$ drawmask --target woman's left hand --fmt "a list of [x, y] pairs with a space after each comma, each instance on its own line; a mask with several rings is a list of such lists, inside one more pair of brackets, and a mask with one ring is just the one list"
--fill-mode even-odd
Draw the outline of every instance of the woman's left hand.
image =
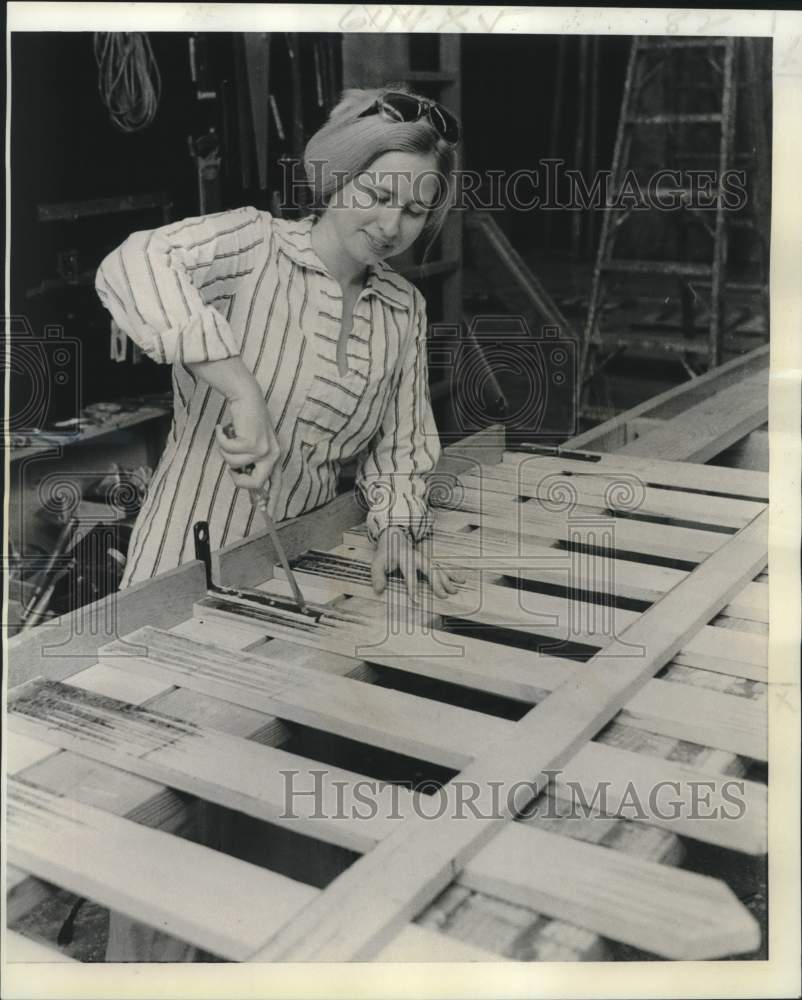
[[419, 547], [418, 549], [403, 529], [394, 526], [386, 529], [378, 539], [371, 567], [371, 573], [373, 589], [378, 595], [386, 589], [387, 575], [398, 569], [404, 580], [409, 597], [414, 601], [419, 601], [419, 573], [430, 585], [433, 592], [438, 598], [445, 599], [457, 592], [459, 583], [465, 583], [465, 576], [457, 570], [440, 566], [426, 557]]

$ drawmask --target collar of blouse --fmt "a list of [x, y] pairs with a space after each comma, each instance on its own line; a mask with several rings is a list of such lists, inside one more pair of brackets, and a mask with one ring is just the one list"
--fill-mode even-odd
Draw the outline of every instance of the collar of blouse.
[[[317, 271], [334, 280], [312, 246], [311, 232], [315, 217], [309, 216], [300, 220], [273, 219], [273, 227], [279, 247], [288, 257], [301, 266]], [[403, 279], [388, 265], [381, 261], [368, 267], [368, 277], [365, 285], [367, 293], [376, 295], [392, 307], [409, 311], [413, 307], [412, 292], [404, 287]]]

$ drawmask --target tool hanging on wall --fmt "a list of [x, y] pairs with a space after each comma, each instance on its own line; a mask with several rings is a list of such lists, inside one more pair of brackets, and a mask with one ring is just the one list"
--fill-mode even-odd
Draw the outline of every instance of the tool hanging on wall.
[[274, 122], [279, 139], [284, 143], [286, 136], [278, 107], [274, 95], [270, 93], [269, 98], [271, 111], [273, 116]]
[[221, 161], [219, 136], [214, 127], [210, 127], [207, 132], [196, 138], [188, 137], [189, 151], [196, 163], [198, 180], [198, 197], [199, 211], [201, 215], [221, 211], [222, 205], [220, 168]]
[[321, 68], [321, 58], [318, 43], [315, 39], [313, 42], [313, 51], [316, 85], [316, 89], [317, 103], [319, 107], [324, 107], [323, 86]]
[[123, 362], [126, 358], [126, 351], [127, 347], [126, 336], [113, 319], [110, 322], [110, 359], [116, 362]]
[[191, 79], [196, 88], [196, 97], [199, 101], [216, 99], [217, 95], [215, 80], [209, 66], [207, 38], [202, 33], [189, 36], [188, 42], [190, 73]]

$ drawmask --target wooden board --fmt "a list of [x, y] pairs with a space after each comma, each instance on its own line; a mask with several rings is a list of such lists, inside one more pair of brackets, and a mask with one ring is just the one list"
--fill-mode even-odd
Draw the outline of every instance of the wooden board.
[[658, 429], [624, 446], [620, 451], [626, 455], [650, 455], [658, 453], [667, 460], [685, 460], [705, 462], [768, 421], [768, 384], [769, 374], [767, 370], [745, 378], [737, 384], [722, 390], [715, 397], [692, 406], [683, 414], [674, 418], [667, 426]]
[[[570, 451], [558, 458], [557, 463], [561, 469], [578, 472], [603, 472], [613, 475], [619, 474], [623, 480], [628, 476], [636, 476], [649, 486], [680, 487], [685, 490], [698, 490], [704, 493], [741, 497], [765, 502], [768, 497], [768, 477], [763, 473], [701, 464], [686, 458], [681, 462], [664, 458], [659, 449], [640, 455], [619, 451], [609, 454], [591, 451], [594, 462], [572, 459]], [[546, 461], [552, 472], [554, 459], [533, 453], [508, 451], [503, 453], [503, 462], [517, 468], [523, 467], [534, 472]]]
[[[712, 398], [722, 390], [741, 383], [744, 378], [761, 371], [768, 370], [770, 350], [768, 345], [762, 345], [746, 355], [736, 358], [697, 377], [689, 380], [641, 403], [605, 422], [572, 438], [567, 444], [569, 448], [606, 452], [615, 452], [628, 442], [627, 427], [633, 421], [643, 417], [667, 421], [684, 413], [697, 404]], [[690, 454], [682, 454], [678, 460], [690, 461]], [[650, 451], [653, 456], [660, 457], [656, 446]]]
[[268, 927], [278, 928], [301, 910], [314, 893], [298, 883], [206, 848], [130, 822], [72, 800], [27, 785], [12, 777], [8, 782], [8, 852], [10, 861], [45, 879], [118, 910], [222, 956], [243, 961], [257, 947]]

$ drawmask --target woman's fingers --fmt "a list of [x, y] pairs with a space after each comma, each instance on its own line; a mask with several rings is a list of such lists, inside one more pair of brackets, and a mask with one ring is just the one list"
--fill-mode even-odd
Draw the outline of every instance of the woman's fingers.
[[387, 581], [387, 562], [385, 554], [381, 547], [378, 547], [375, 552], [371, 564], [371, 580], [373, 589], [376, 594], [380, 594], [385, 590]]
[[231, 440], [226, 438], [218, 426], [216, 430], [219, 450], [224, 461], [227, 465], [237, 486], [252, 489], [261, 487], [268, 479], [279, 456], [278, 446], [270, 443], [263, 449], [255, 449], [251, 445], [249, 450], [235, 452], [230, 449]]
[[442, 585], [448, 596], [457, 593], [458, 588], [456, 582], [453, 580], [452, 575], [449, 571], [439, 567], [435, 572]]
[[437, 568], [431, 568], [429, 580], [432, 591], [438, 599], [446, 599], [452, 591], [448, 591], [445, 581], [445, 576], [442, 571]]
[[271, 455], [278, 456], [279, 447], [277, 442], [268, 438], [263, 438], [255, 443], [244, 438], [231, 439], [226, 436], [218, 424], [215, 429], [218, 447], [226, 463], [235, 468], [249, 465], [265, 459]]
[[458, 592], [459, 584], [465, 583], [466, 577], [463, 571], [440, 566], [430, 560], [421, 549], [417, 548], [405, 534], [393, 531], [388, 533], [380, 538], [371, 565], [371, 578], [374, 592], [381, 593], [386, 589], [387, 575], [398, 568], [410, 600], [416, 603], [421, 602], [421, 577], [428, 583], [433, 594], [440, 599], [446, 599]]
[[401, 551], [399, 561], [399, 568], [405, 583], [408, 596], [413, 603], [419, 603], [418, 567], [420, 562], [420, 558], [418, 554], [409, 543], [405, 539], [405, 543]]
[[222, 456], [227, 465], [233, 469], [242, 469], [255, 464], [266, 460], [269, 455], [264, 453], [250, 452], [243, 454], [235, 454], [221, 451]]
[[215, 432], [221, 451], [229, 453], [233, 455], [243, 455], [254, 451], [254, 443], [245, 438], [235, 437], [232, 438], [227, 436], [221, 425], [215, 425]]
[[270, 477], [276, 460], [273, 455], [255, 462], [246, 471], [244, 467], [231, 467], [230, 471], [234, 483], [237, 487], [252, 490], [261, 489], [268, 485], [277, 492], [280, 488], [280, 474]]
[[267, 477], [257, 465], [255, 465], [247, 470], [231, 468], [230, 470], [234, 484], [239, 488], [251, 490], [260, 490], [266, 485]]

